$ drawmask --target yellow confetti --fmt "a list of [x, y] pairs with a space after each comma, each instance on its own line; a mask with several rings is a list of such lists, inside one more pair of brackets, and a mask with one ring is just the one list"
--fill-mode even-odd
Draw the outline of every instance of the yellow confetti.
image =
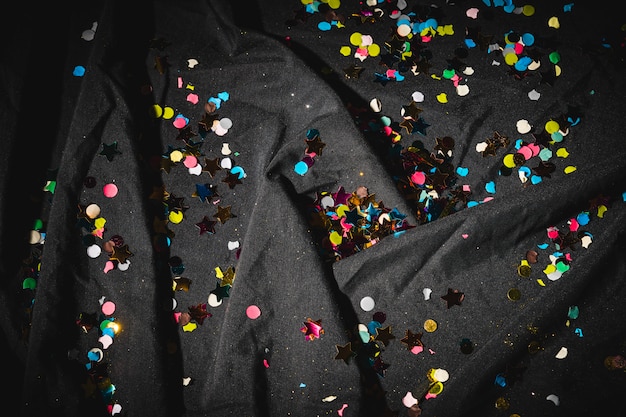
[[514, 65], [518, 60], [518, 56], [514, 53], [509, 53], [505, 55], [505, 63], [510, 66]]
[[558, 29], [560, 28], [560, 25], [558, 17], [554, 16], [548, 20], [548, 26], [553, 28]]
[[436, 96], [436, 97], [439, 102], [443, 104], [447, 103], [448, 101], [447, 94], [445, 93], [441, 93]]
[[574, 166], [568, 166], [564, 168], [564, 172], [565, 174], [569, 174], [574, 172], [578, 169]]
[[170, 107], [165, 107], [164, 109], [163, 116], [161, 116], [165, 119], [171, 119], [174, 115], [174, 109]]
[[155, 104], [150, 108], [150, 112], [152, 116], [156, 118], [160, 118], [163, 114], [163, 110], [161, 106], [157, 104]]
[[542, 279], [537, 279], [537, 282], [540, 286], [545, 287], [545, 284]]
[[340, 53], [345, 56], [349, 56], [351, 53], [351, 47], [347, 46], [342, 46], [340, 49]]
[[560, 76], [562, 72], [561, 67], [558, 65], [556, 65], [554, 66], [555, 70], [555, 74], [556, 76]]
[[94, 225], [96, 229], [103, 229], [106, 223], [106, 219], [102, 217], [98, 217], [94, 222]]
[[349, 208], [346, 204], [342, 204], [338, 206], [335, 211], [339, 217], [344, 217], [349, 210]]
[[175, 150], [170, 153], [170, 160], [174, 162], [179, 162], [184, 158], [184, 154], [179, 150]]
[[197, 327], [197, 324], [192, 322], [190, 322], [188, 323], [182, 327], [185, 332], [190, 332], [194, 331]]
[[514, 160], [514, 155], [510, 153], [506, 155], [505, 155], [503, 159], [503, 163], [505, 167], [509, 168], [513, 168], [517, 165], [516, 164]]
[[441, 77], [440, 77], [435, 74], [431, 74], [431, 78], [438, 80], [441, 80]]
[[367, 47], [368, 52], [370, 56], [378, 56], [380, 53], [380, 46], [377, 44], [373, 43]]
[[182, 211], [178, 211], [174, 210], [169, 213], [168, 218], [170, 222], [174, 224], [178, 224], [182, 222], [184, 216]]
[[329, 239], [332, 244], [337, 245], [341, 244], [342, 240], [342, 236], [336, 231], [334, 231], [329, 235]]
[[599, 207], [598, 205], [597, 216], [599, 218], [603, 218], [605, 212], [608, 210], [606, 206], [602, 205], [600, 205]]
[[358, 32], [354, 32], [350, 37], [350, 43], [355, 46], [360, 46], [362, 42], [362, 34]]
[[526, 16], [531, 16], [535, 13], [535, 9], [534, 6], [530, 5], [524, 5], [522, 9], [522, 13]]
[[220, 267], [217, 267], [213, 270], [215, 270], [216, 276], [218, 279], [222, 279], [224, 276], [222, 271]]
[[546, 267], [543, 271], [545, 275], [548, 275], [552, 273], [556, 272], [556, 266], [552, 264], [550, 264], [546, 266]]
[[189, 83], [186, 85], [186, 89], [193, 91], [195, 90], [195, 86]]
[[557, 156], [562, 158], [566, 158], [569, 156], [569, 152], [565, 149], [567, 148], [559, 148], [556, 153]]
[[328, 5], [333, 9], [338, 9], [340, 6], [340, 0], [328, 0]]
[[550, 134], [551, 134], [558, 131], [560, 127], [558, 123], [556, 121], [552, 120], [546, 122], [545, 127], [544, 127], [546, 132]]

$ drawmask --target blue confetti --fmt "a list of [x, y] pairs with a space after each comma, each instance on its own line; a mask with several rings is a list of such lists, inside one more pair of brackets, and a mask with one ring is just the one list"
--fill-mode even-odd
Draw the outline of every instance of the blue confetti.
[[85, 67], [81, 66], [76, 66], [73, 71], [73, 75], [79, 77], [80, 77], [84, 76], [86, 69], [85, 71]]

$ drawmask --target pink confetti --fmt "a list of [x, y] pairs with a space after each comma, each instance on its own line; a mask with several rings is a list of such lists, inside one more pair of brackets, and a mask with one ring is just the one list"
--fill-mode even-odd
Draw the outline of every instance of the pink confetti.
[[473, 19], [477, 19], [478, 13], [479, 13], [479, 9], [477, 8], [469, 8], [466, 12], [466, 16]]
[[194, 93], [191, 93], [187, 95], [187, 101], [193, 104], [197, 104], [199, 100], [199, 99], [198, 95]]
[[348, 404], [344, 403], [340, 409], [338, 410], [337, 411], [337, 412], [339, 416], [343, 416], [344, 409], [345, 410], [348, 406]]
[[418, 185], [422, 185], [425, 183], [426, 179], [425, 173], [421, 171], [415, 171], [411, 176], [411, 181], [416, 184]]
[[110, 301], [106, 301], [102, 306], [101, 309], [102, 313], [108, 316], [112, 315], [115, 312], [116, 304]]
[[183, 84], [183, 80], [182, 77], [179, 76], [177, 80], [177, 84], [178, 88], [182, 88]]
[[269, 368], [270, 366], [268, 361], [266, 360], [268, 359], [264, 359], [263, 362], [263, 363], [265, 367], [265, 368]]
[[465, 239], [466, 239], [470, 236], [469, 235], [464, 233], [463, 235], [462, 233], [462, 237]]
[[416, 355], [422, 352], [423, 350], [423, 346], [417, 345], [413, 347], [412, 346], [411, 353], [412, 353]]
[[187, 124], [187, 120], [182, 116], [180, 116], [180, 115], [176, 117], [173, 123], [173, 124], [176, 128], [180, 129], [184, 128]]
[[107, 184], [103, 187], [103, 193], [106, 197], [111, 198], [112, 198], [116, 196], [118, 192], [118, 188], [115, 184], [111, 183]]
[[255, 305], [251, 305], [247, 307], [246, 312], [247, 317], [253, 320], [258, 318], [261, 314], [261, 311], [259, 307]]
[[111, 261], [107, 261], [103, 270], [104, 273], [108, 273], [109, 272], [115, 268], [114, 263]]
[[187, 168], [193, 168], [198, 165], [198, 161], [196, 157], [192, 155], [187, 155], [184, 160], [183, 163]]

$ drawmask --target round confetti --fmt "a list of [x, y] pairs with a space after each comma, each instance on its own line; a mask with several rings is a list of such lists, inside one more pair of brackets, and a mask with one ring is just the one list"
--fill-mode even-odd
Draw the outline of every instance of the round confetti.
[[350, 37], [350, 43], [355, 46], [360, 46], [362, 41], [362, 34], [358, 32], [354, 32]]
[[443, 383], [442, 383], [438, 381], [436, 382], [429, 387], [428, 393], [432, 395], [436, 395], [440, 394], [443, 390]]
[[79, 77], [80, 77], [84, 76], [86, 69], [85, 71], [85, 67], [81, 66], [77, 66], [74, 68], [73, 75]]
[[246, 312], [247, 317], [253, 320], [257, 319], [261, 315], [261, 311], [259, 307], [255, 305], [251, 305], [247, 307]]
[[504, 410], [508, 409], [510, 405], [509, 402], [509, 401], [502, 397], [500, 397], [496, 399], [495, 404], [495, 408], [499, 410]]
[[560, 23], [558, 17], [554, 16], [548, 19], [548, 26], [552, 28], [559, 29], [560, 27]]
[[449, 373], [445, 369], [437, 368], [439, 369], [435, 369], [432, 375], [433, 379], [436, 381], [442, 382], [446, 382], [449, 378]]
[[94, 219], [100, 215], [101, 211], [100, 207], [96, 204], [89, 204], [85, 210], [85, 214], [91, 219]]
[[412, 93], [412, 100], [416, 102], [423, 102], [424, 100], [424, 95], [423, 93], [419, 91], [416, 91]]
[[101, 309], [102, 313], [108, 316], [112, 315], [115, 312], [116, 304], [110, 301], [106, 301], [106, 302], [102, 304]]
[[188, 168], [192, 168], [198, 165], [198, 161], [196, 157], [192, 155], [188, 155], [187, 157], [186, 155], [183, 161], [184, 166]]
[[118, 188], [115, 184], [111, 183], [107, 184], [103, 187], [103, 193], [105, 197], [111, 198], [115, 197], [118, 193]]
[[94, 245], [90, 245], [87, 249], [87, 253], [89, 257], [93, 259], [98, 257], [101, 253], [101, 247], [96, 244], [92, 244]]
[[516, 124], [517, 130], [520, 134], [524, 134], [527, 133], [531, 131], [532, 127], [528, 121], [524, 119], [519, 119]]
[[516, 301], [520, 299], [521, 297], [521, 293], [519, 289], [515, 288], [511, 288], [507, 293], [507, 298], [512, 301]]
[[431, 319], [427, 319], [424, 323], [423, 327], [427, 332], [431, 333], [437, 330], [437, 322]]
[[208, 304], [212, 307], [217, 307], [221, 305], [222, 303], [222, 299], [219, 299], [216, 294], [212, 293], [210, 293], [207, 300]]
[[295, 172], [299, 175], [303, 176], [307, 173], [309, 168], [307, 164], [303, 161], [299, 161], [299, 162], [295, 164], [294, 169]]
[[369, 311], [373, 310], [375, 306], [375, 302], [373, 298], [369, 296], [366, 296], [361, 299], [360, 303], [360, 307], [365, 311]]

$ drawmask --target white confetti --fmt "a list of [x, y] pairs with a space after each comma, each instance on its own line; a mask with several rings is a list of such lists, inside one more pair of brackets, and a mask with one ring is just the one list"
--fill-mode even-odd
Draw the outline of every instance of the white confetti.
[[558, 359], [564, 359], [568, 354], [568, 349], [565, 347], [561, 347], [561, 348], [555, 357]]
[[551, 401], [557, 406], [560, 404], [560, 401], [558, 396], [554, 394], [551, 394], [546, 397], [546, 400]]
[[523, 119], [519, 119], [516, 124], [517, 130], [520, 134], [524, 134], [527, 133], [531, 131], [532, 127], [528, 121], [528, 120]]
[[418, 404], [418, 400], [414, 397], [410, 391], [406, 393], [407, 394], [403, 397], [402, 401], [405, 407], [410, 408], [415, 405]]
[[423, 291], [423, 295], [425, 300], [429, 300], [432, 292], [432, 289], [428, 288], [424, 288]]
[[337, 397], [332, 395], [330, 396], [328, 396], [322, 399], [323, 402], [331, 402], [338, 398]]
[[529, 99], [535, 101], [539, 100], [539, 99], [541, 95], [537, 90], [533, 89], [528, 94]]

